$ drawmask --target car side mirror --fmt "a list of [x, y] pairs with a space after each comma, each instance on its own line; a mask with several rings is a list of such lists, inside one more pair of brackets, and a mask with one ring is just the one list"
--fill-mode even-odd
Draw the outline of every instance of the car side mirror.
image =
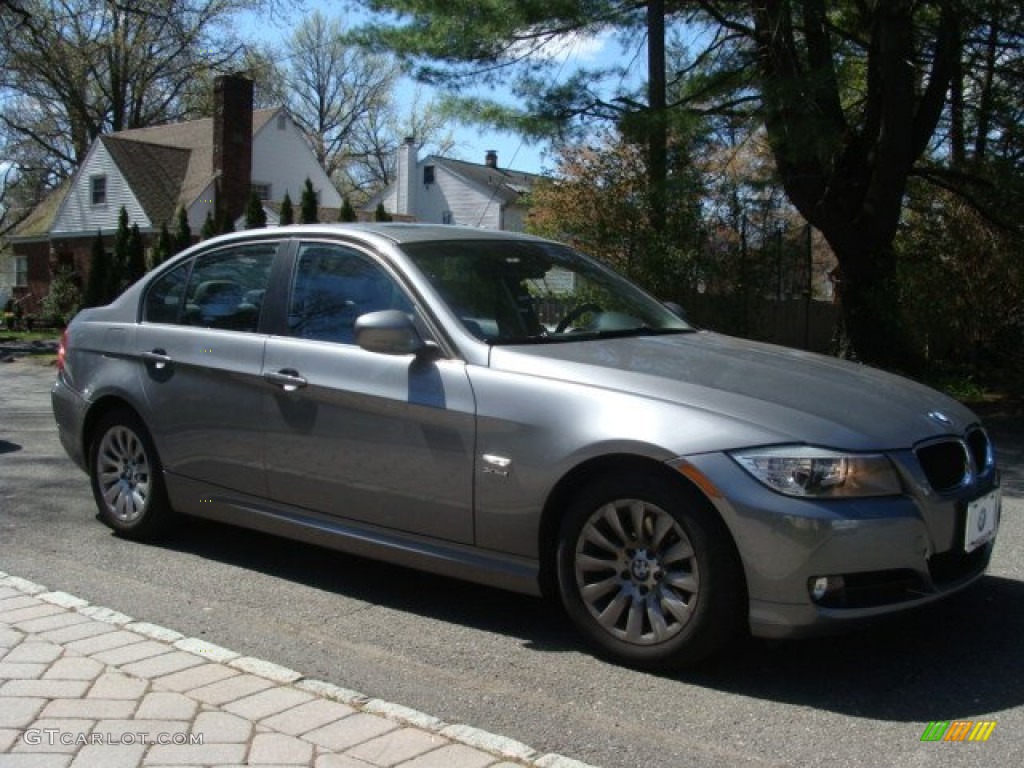
[[401, 356], [409, 354], [420, 355], [438, 350], [436, 345], [423, 339], [412, 320], [405, 312], [391, 309], [372, 312], [360, 316], [356, 319], [354, 327], [354, 341], [360, 348], [375, 353]]

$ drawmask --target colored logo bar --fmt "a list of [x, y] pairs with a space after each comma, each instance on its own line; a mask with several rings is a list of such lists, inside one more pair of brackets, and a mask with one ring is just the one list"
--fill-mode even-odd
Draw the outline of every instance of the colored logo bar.
[[969, 741], [982, 742], [988, 740], [997, 725], [997, 721], [931, 721], [926, 727], [921, 737], [921, 741], [935, 742], [942, 741], [958, 742]]

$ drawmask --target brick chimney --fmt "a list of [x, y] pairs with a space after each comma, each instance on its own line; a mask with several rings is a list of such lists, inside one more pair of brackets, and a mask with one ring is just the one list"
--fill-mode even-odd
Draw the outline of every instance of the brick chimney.
[[239, 74], [217, 76], [214, 82], [213, 155], [213, 171], [219, 173], [218, 194], [218, 209], [221, 214], [226, 214], [233, 221], [243, 214], [247, 205], [251, 181], [252, 153], [253, 82]]
[[496, 150], [487, 150], [485, 158], [485, 165], [489, 168], [496, 169], [498, 164], [498, 158]]

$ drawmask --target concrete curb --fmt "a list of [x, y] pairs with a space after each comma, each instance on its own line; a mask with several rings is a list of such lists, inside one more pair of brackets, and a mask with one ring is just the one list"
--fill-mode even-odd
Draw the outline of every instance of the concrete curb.
[[6, 587], [51, 605], [81, 614], [93, 620], [114, 626], [165, 645], [170, 649], [200, 657], [205, 661], [218, 663], [281, 686], [287, 686], [315, 697], [334, 701], [365, 715], [381, 717], [399, 725], [415, 728], [501, 759], [539, 768], [595, 768], [585, 763], [555, 753], [541, 754], [526, 744], [464, 724], [451, 724], [417, 710], [371, 697], [324, 681], [306, 678], [301, 672], [286, 668], [269, 661], [245, 656], [202, 639], [187, 637], [175, 630], [135, 619], [113, 609], [92, 605], [87, 601], [62, 591], [50, 591], [43, 585], [0, 571], [0, 587]]

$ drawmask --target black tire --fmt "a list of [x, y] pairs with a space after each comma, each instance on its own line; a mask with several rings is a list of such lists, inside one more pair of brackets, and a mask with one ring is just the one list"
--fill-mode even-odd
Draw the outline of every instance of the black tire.
[[562, 522], [557, 550], [558, 593], [571, 620], [600, 654], [635, 668], [668, 670], [692, 664], [728, 646], [740, 633], [747, 611], [742, 570], [727, 530], [708, 501], [689, 485], [655, 473], [633, 472], [599, 478], [576, 496]]
[[136, 415], [124, 408], [106, 413], [95, 426], [89, 454], [89, 472], [93, 493], [101, 520], [120, 535], [133, 540], [152, 540], [168, 529], [173, 521], [174, 515], [167, 498], [160, 461], [148, 431]]

